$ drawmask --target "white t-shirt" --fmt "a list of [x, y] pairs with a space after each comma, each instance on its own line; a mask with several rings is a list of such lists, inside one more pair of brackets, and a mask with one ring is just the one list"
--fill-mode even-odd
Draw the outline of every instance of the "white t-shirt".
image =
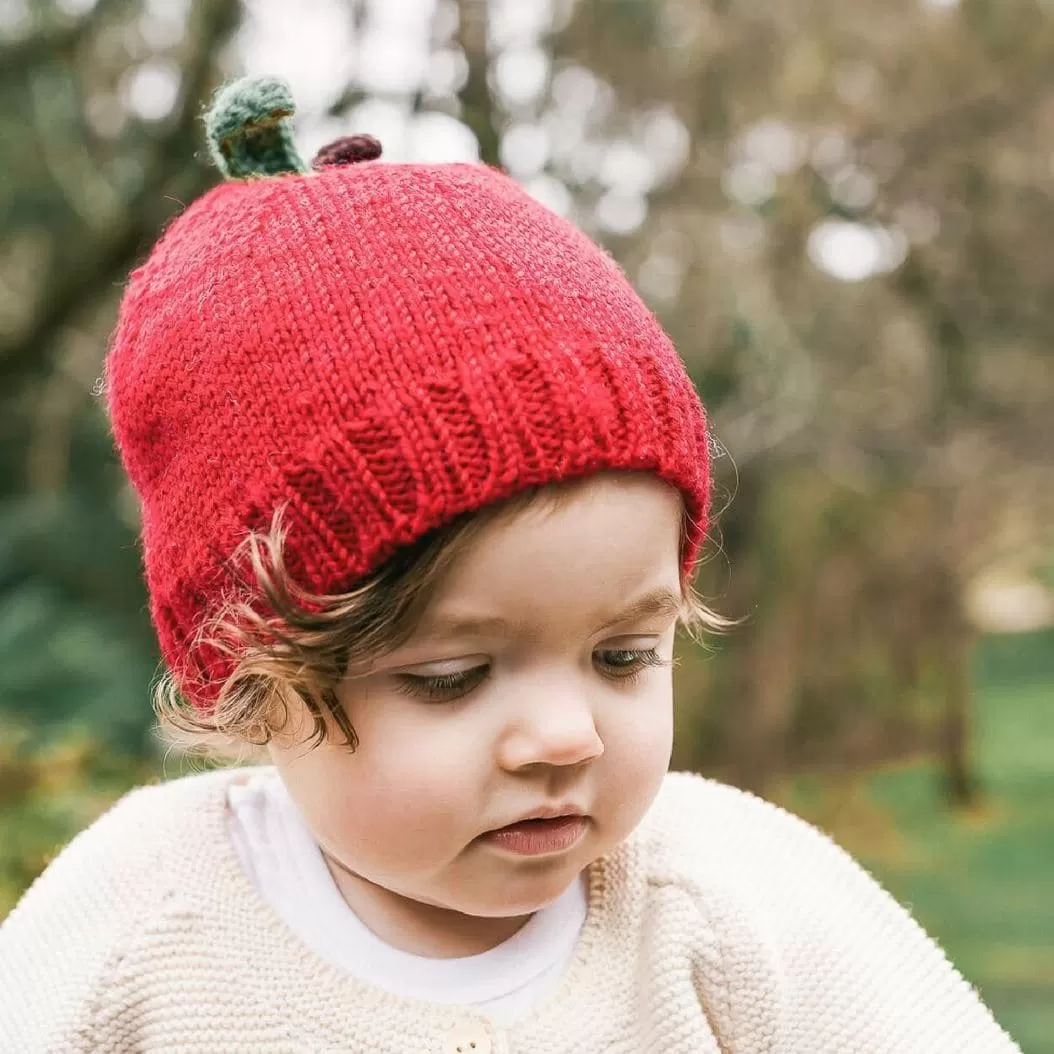
[[270, 907], [317, 955], [348, 973], [401, 996], [436, 1003], [478, 1007], [500, 1027], [506, 1026], [556, 985], [572, 958], [587, 911], [587, 887], [584, 873], [557, 901], [538, 912], [513, 937], [483, 954], [451, 959], [436, 959], [418, 956], [390, 946], [368, 929], [344, 901], [301, 814], [275, 770], [265, 770], [228, 788], [229, 833], [245, 871]]

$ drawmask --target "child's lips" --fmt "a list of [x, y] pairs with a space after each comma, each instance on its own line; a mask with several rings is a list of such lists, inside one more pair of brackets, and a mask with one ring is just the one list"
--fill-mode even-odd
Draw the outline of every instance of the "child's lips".
[[520, 855], [540, 855], [567, 851], [579, 842], [588, 829], [588, 817], [576, 813], [548, 818], [523, 820], [486, 833], [483, 840], [500, 849]]

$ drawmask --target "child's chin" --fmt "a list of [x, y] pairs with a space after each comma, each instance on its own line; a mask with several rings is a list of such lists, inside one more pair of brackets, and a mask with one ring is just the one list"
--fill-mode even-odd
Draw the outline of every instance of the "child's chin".
[[522, 883], [522, 888], [515, 891], [515, 895], [510, 896], [510, 889], [503, 890], [499, 900], [480, 900], [472, 906], [472, 910], [462, 909], [464, 913], [483, 918], [513, 918], [532, 914], [549, 906], [563, 895], [579, 875], [579, 871], [559, 877], [555, 876], [536, 876], [533, 885], [529, 881]]

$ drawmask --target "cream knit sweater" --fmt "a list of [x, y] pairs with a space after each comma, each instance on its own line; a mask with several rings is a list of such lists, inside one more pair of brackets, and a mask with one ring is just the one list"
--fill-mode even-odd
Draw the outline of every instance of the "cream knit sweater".
[[74, 840], [30, 890], [0, 928], [0, 1050], [5, 1054], [184, 1052], [423, 1054], [638, 1054], [1003, 1054], [1017, 1050], [976, 996], [909, 916], [839, 849], [810, 826], [759, 799], [696, 776], [673, 773], [634, 836], [590, 869], [590, 907], [577, 953], [560, 988], [508, 1030], [496, 1029], [474, 1012], [404, 1000], [338, 972], [314, 956], [270, 911], [240, 867], [226, 830], [226, 789], [236, 770], [191, 777], [135, 791]]

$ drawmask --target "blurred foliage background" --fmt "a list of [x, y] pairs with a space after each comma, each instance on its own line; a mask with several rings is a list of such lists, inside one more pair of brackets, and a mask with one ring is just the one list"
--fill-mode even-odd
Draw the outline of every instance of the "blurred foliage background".
[[206, 161], [199, 115], [213, 88], [240, 72], [279, 72], [293, 84], [302, 154], [343, 133], [373, 132], [392, 161], [479, 159], [505, 167], [534, 194], [606, 244], [677, 339], [721, 440], [719, 522], [701, 584], [718, 608], [745, 624], [707, 651], [682, 648], [676, 761], [780, 799], [830, 830], [888, 884], [939, 939], [1029, 1054], [1054, 1051], [1054, 456], [1054, 6], [1040, 0], [302, 0], [0, 0], [0, 374], [0, 916], [64, 842], [129, 786], [187, 768], [154, 733], [147, 693], [158, 663], [140, 572], [136, 507], [111, 450], [98, 379], [123, 282], [169, 219], [218, 178]]

